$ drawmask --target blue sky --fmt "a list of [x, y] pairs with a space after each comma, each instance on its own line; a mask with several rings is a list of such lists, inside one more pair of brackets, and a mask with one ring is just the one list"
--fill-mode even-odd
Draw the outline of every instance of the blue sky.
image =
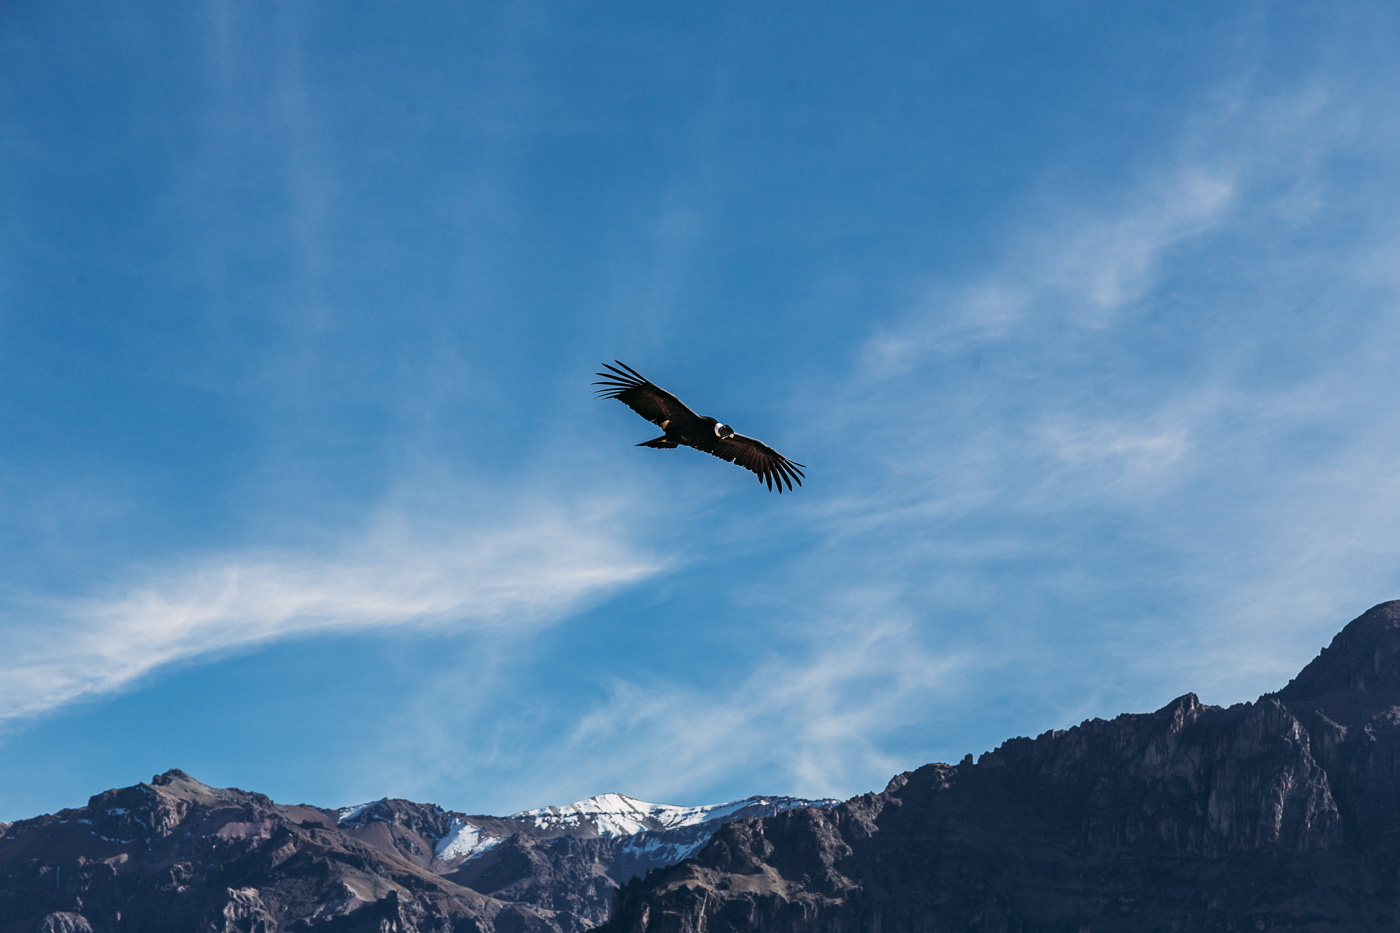
[[[612, 791], [686, 805], [765, 793], [844, 796], [880, 788], [893, 773], [1098, 716], [1153, 709], [1188, 690], [1225, 705], [1280, 687], [1352, 616], [1400, 593], [1400, 184], [1400, 16], [1393, 4], [616, 4], [72, 4], [0, 3], [0, 819], [47, 813], [171, 767], [287, 801], [343, 805], [390, 794], [473, 812], [507, 812]], [[598, 364], [613, 358], [809, 467], [806, 487], [779, 498], [742, 471], [696, 452], [636, 449], [652, 426], [588, 391]]]

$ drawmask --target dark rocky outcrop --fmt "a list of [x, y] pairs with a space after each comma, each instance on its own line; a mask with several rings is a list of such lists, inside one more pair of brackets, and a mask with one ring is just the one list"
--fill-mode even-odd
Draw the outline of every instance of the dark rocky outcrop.
[[599, 933], [672, 933], [902, 931], [996, 931], [1395, 930], [1400, 922], [1400, 601], [1376, 607], [1348, 625], [1286, 688], [1252, 703], [1223, 708], [1203, 705], [1190, 693], [1154, 713], [1126, 715], [1007, 742], [975, 763], [970, 756], [958, 765], [932, 764], [894, 778], [883, 793], [861, 796], [833, 809], [798, 811], [726, 824], [695, 857], [620, 888], [613, 918]]

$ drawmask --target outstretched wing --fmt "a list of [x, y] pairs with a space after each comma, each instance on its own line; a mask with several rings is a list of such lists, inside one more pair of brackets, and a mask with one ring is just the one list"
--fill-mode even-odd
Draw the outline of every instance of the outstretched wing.
[[698, 420], [698, 416], [673, 395], [653, 384], [625, 364], [615, 360], [617, 367], [607, 364], [603, 364], [609, 372], [596, 373], [604, 379], [593, 384], [601, 387], [594, 397], [618, 399], [644, 418], [666, 430], [677, 419], [686, 419], [686, 425]]
[[791, 491], [794, 483], [800, 486], [805, 475], [801, 468], [805, 465], [789, 460], [770, 447], [756, 439], [735, 433], [725, 438], [717, 438], [699, 449], [725, 460], [735, 463], [755, 473], [772, 490], [776, 487], [778, 492], [782, 493], [784, 482]]

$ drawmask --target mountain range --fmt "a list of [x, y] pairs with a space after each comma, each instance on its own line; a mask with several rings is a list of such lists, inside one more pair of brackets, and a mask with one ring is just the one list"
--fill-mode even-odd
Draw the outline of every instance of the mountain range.
[[687, 857], [703, 845], [722, 822], [837, 802], [756, 796], [728, 804], [692, 807], [651, 804], [616, 793], [500, 817], [461, 814], [405, 800], [385, 799], [343, 809], [279, 805], [260, 793], [209, 787], [176, 768], [141, 784], [97, 794], [83, 807], [0, 826], [0, 931], [55, 933], [193, 933], [275, 933], [286, 930], [505, 933], [573, 933], [605, 921], [617, 884]]
[[342, 809], [279, 805], [259, 793], [209, 787], [178, 770], [91, 798], [87, 806], [0, 826], [0, 931], [270, 933], [290, 930], [392, 933], [540, 933], [598, 928], [599, 933], [800, 933], [982, 931], [1374, 931], [1400, 929], [1400, 603], [1390, 601], [1353, 620], [1286, 687], [1251, 702], [1220, 708], [1187, 694], [1158, 709], [1010, 740], [979, 758], [926, 766], [895, 776], [884, 790], [842, 802], [760, 797], [710, 807], [671, 807], [611, 794], [502, 817], [463, 815], [433, 805], [386, 799]]

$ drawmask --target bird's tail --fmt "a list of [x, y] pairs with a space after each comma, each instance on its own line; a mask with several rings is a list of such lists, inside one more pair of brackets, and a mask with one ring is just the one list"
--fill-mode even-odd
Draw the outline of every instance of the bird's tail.
[[679, 446], [678, 442], [663, 434], [662, 436], [634, 446], [657, 448], [675, 448]]

